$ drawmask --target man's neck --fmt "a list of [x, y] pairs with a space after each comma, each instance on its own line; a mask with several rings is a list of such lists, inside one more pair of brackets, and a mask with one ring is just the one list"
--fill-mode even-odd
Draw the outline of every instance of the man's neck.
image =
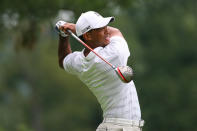
[[91, 51], [87, 48], [85, 48], [84, 53], [83, 51], [85, 58], [90, 52]]
[[[91, 48], [94, 50], [96, 48], [98, 48], [94, 46], [97, 44], [92, 44], [94, 43], [90, 41], [86, 41], [86, 44]], [[84, 52], [83, 52], [85, 57], [92, 51], [87, 48], [85, 48]]]

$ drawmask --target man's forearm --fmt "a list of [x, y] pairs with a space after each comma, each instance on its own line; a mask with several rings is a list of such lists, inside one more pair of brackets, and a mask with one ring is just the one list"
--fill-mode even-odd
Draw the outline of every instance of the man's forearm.
[[61, 68], [65, 68], [63, 66], [63, 61], [66, 56], [71, 53], [72, 53], [71, 47], [69, 41], [69, 37], [63, 37], [59, 36], [59, 44], [58, 51], [59, 65]]

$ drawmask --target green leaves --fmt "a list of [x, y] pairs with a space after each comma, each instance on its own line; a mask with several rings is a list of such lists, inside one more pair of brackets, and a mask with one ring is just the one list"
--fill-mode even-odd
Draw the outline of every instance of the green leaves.
[[[92, 1], [86, 0], [58, 0], [54, 1], [38, 0], [12, 0], [12, 2], [6, 0], [2, 0], [0, 6], [0, 23], [1, 29], [0, 60], [0, 113], [2, 114], [0, 118], [0, 130], [21, 130], [47, 130], [51, 131], [58, 130], [90, 131], [94, 130], [102, 120], [102, 112], [95, 98], [88, 88], [75, 77], [66, 73], [58, 67], [57, 50], [58, 37], [54, 30], [52, 22], [58, 14], [59, 10], [68, 10], [73, 12], [73, 22], [75, 22], [80, 14], [88, 10], [95, 10], [105, 16], [115, 15], [116, 19], [111, 25], [119, 28], [122, 32], [128, 43], [131, 53], [128, 64], [134, 69], [135, 77], [134, 81], [137, 89], [142, 112], [142, 117], [147, 123], [144, 128], [145, 131], [170, 130], [185, 131], [196, 130], [195, 123], [197, 113], [196, 110], [197, 104], [195, 103], [197, 90], [196, 76], [197, 72], [196, 68], [197, 64], [196, 59], [196, 37], [197, 31], [195, 27], [197, 22], [196, 9], [196, 0], [173, 0], [157, 1], [151, 0], [145, 1], [141, 0], [125, 1], [116, 0], [112, 1], [108, 0], [96, 0]], [[81, 50], [82, 46], [75, 40], [71, 38], [72, 50]]]

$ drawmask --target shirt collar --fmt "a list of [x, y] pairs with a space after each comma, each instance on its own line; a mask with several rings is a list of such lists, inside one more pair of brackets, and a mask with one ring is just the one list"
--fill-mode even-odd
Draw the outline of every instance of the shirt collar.
[[[85, 47], [81, 52], [83, 57], [87, 60], [90, 60], [96, 56], [91, 50], [90, 52], [85, 58], [84, 53]], [[100, 50], [104, 47], [98, 47], [93, 50], [97, 53], [100, 51], [98, 50]], [[100, 55], [100, 54], [99, 53], [99, 55]]]

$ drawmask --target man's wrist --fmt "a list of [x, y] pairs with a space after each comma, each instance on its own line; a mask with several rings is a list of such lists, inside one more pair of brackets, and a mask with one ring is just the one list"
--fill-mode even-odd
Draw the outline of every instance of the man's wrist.
[[68, 40], [69, 39], [69, 35], [68, 35], [65, 37], [60, 34], [59, 33], [59, 38], [62, 40]]
[[60, 33], [59, 31], [60, 36], [64, 37], [68, 37], [69, 35], [64, 32], [61, 30], [60, 29]]

